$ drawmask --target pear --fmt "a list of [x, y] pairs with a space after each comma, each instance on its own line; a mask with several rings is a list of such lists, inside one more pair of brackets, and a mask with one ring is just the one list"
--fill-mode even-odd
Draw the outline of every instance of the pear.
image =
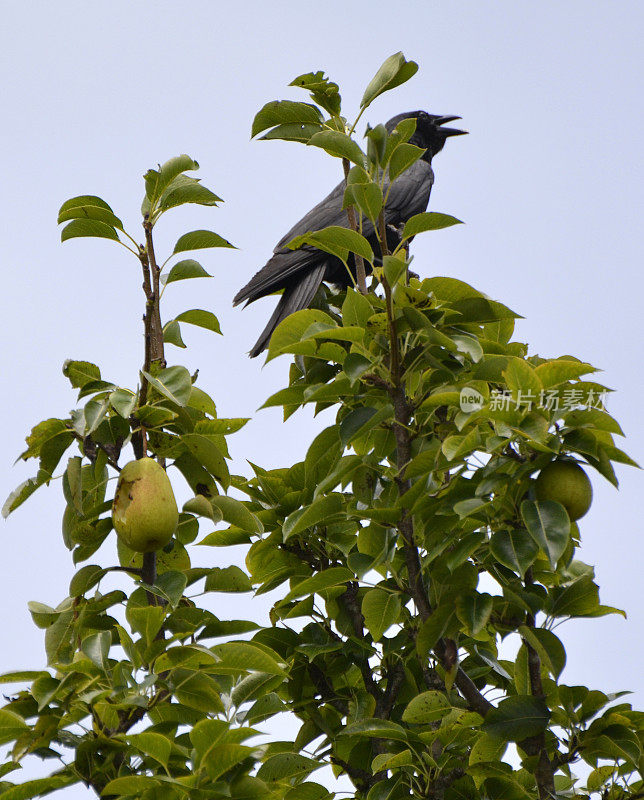
[[571, 521], [576, 521], [585, 515], [591, 506], [593, 496], [591, 483], [585, 472], [576, 462], [569, 460], [557, 460], [551, 462], [542, 469], [535, 482], [535, 493], [538, 500], [552, 500], [558, 502], [565, 507]]
[[164, 469], [153, 459], [147, 457], [126, 463], [120, 473], [113, 503], [112, 517], [115, 530], [125, 545], [134, 551], [143, 553], [158, 550], [167, 545], [176, 530], [178, 522], [178, 509], [170, 481]]

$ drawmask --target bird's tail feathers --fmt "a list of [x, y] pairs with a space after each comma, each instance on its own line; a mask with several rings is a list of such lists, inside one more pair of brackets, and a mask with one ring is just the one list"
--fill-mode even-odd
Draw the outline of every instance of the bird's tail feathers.
[[296, 283], [284, 289], [276, 308], [249, 354], [252, 359], [257, 356], [267, 348], [272, 334], [281, 321], [294, 312], [307, 308], [311, 302], [323, 280], [327, 264], [323, 261]]

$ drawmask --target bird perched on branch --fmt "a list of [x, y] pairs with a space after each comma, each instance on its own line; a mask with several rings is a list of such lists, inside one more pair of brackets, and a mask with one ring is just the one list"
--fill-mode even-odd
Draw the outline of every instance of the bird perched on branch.
[[[232, 304], [249, 303], [283, 289], [276, 309], [250, 352], [250, 357], [256, 357], [266, 348], [277, 325], [290, 314], [308, 307], [320, 285], [324, 281], [345, 286], [349, 284], [350, 278], [342, 261], [330, 254], [308, 245], [292, 251], [284, 246], [297, 236], [331, 226], [349, 227], [347, 211], [342, 208], [345, 186], [344, 180], [325, 198], [311, 210], [285, 234], [274, 249], [274, 255], [236, 295]], [[389, 120], [385, 126], [389, 134], [406, 118], [416, 118], [416, 128], [408, 142], [426, 150], [423, 156], [392, 182], [384, 212], [389, 247], [396, 247], [400, 239], [393, 234], [411, 217], [426, 210], [434, 178], [431, 160], [443, 147], [447, 138], [468, 132], [442, 125], [461, 118], [457, 116], [438, 116], [420, 110], [400, 114]], [[375, 251], [379, 250], [374, 224], [367, 218], [363, 218], [362, 233]], [[385, 196], [389, 185], [386, 181], [384, 188]], [[350, 266], [354, 272], [356, 268], [350, 260]], [[393, 241], [389, 241], [389, 235], [393, 235]]]

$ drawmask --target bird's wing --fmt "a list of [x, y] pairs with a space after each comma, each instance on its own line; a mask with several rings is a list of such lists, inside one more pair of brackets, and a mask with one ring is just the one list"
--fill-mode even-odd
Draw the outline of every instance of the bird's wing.
[[342, 207], [345, 186], [344, 181], [339, 184], [321, 201], [315, 206], [286, 233], [277, 244], [274, 249], [274, 254], [293, 252], [284, 246], [297, 236], [334, 225], [348, 226], [346, 211]]
[[[391, 184], [386, 180], [383, 188], [387, 199], [385, 214], [386, 224], [399, 224], [406, 221], [409, 217], [426, 209], [434, 178], [433, 171], [430, 164], [420, 159]], [[347, 210], [342, 208], [345, 186], [344, 181], [339, 184], [319, 203], [312, 209], [279, 241], [274, 250], [274, 254], [291, 252], [284, 245], [299, 235], [331, 226], [349, 227]], [[362, 226], [362, 233], [368, 239], [374, 235], [374, 224], [365, 216]]]
[[[297, 236], [333, 225], [349, 227], [346, 209], [342, 209], [344, 186], [343, 182], [338, 185], [285, 234], [275, 248], [273, 256], [236, 295], [233, 301], [234, 305], [244, 301], [251, 302], [287, 286], [302, 272], [327, 263], [332, 257], [314, 247], [305, 246], [297, 250], [290, 250], [284, 246]], [[426, 209], [434, 178], [431, 165], [420, 159], [390, 185], [386, 180], [384, 187], [387, 200], [385, 214], [385, 224], [397, 226]], [[362, 234], [375, 244], [374, 224], [365, 216], [362, 225]]]
[[301, 276], [299, 280], [286, 288], [282, 294], [275, 310], [255, 344], [249, 353], [250, 357], [256, 357], [267, 347], [274, 330], [283, 319], [297, 311], [307, 308], [312, 300], [323, 279], [326, 266], [322, 261], [318, 266]]

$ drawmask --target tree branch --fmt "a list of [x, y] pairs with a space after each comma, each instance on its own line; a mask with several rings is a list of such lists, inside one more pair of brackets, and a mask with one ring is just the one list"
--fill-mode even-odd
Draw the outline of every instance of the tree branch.
[[[555, 770], [547, 752], [545, 737], [543, 732], [533, 737], [529, 738], [518, 744], [530, 755], [538, 755], [538, 762], [534, 773], [540, 800], [550, 800], [556, 797], [554, 778]], [[529, 643], [524, 640], [528, 655], [528, 668], [531, 692], [534, 697], [545, 698], [541, 676], [541, 663], [539, 655]], [[528, 589], [533, 583], [533, 575], [531, 567], [526, 571], [525, 585]], [[528, 612], [525, 619], [528, 627], [535, 628], [535, 616]]]

